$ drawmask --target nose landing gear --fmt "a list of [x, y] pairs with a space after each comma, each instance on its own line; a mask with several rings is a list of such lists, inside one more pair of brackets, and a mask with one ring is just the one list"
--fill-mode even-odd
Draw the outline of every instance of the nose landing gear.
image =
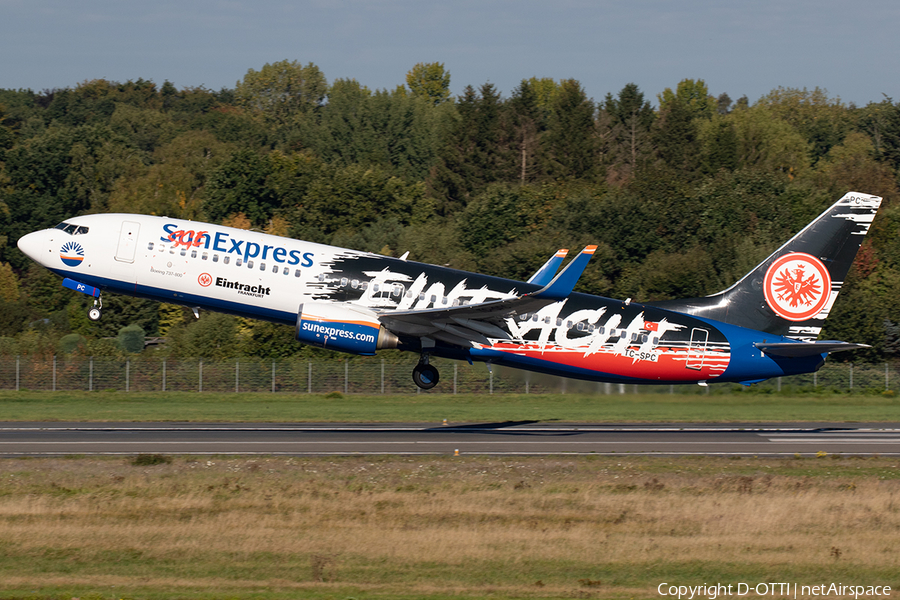
[[423, 355], [414, 369], [412, 374], [414, 383], [420, 388], [426, 390], [431, 389], [436, 386], [440, 378], [438, 370], [433, 366], [429, 364], [427, 355]]
[[97, 321], [101, 319], [102, 313], [102, 298], [98, 297], [94, 301], [92, 308], [88, 312], [88, 317], [93, 321]]

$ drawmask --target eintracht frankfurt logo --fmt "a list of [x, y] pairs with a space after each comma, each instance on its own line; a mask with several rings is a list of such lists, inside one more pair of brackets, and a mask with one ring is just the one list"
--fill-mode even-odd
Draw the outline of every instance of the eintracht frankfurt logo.
[[207, 273], [202, 273], [198, 278], [198, 283], [204, 287], [208, 287], [212, 282], [212, 277]]
[[826, 304], [830, 295], [831, 285], [830, 275], [822, 262], [810, 255], [803, 253], [791, 253], [777, 259], [766, 272], [764, 290], [767, 303], [779, 316], [791, 321], [803, 321], [811, 318], [818, 314]]

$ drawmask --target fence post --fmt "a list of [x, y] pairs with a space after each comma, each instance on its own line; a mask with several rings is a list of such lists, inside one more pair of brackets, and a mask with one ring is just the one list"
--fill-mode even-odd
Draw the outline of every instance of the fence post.
[[308, 363], [308, 388], [307, 393], [311, 394], [312, 392], [312, 363], [310, 360]]
[[276, 363], [273, 359], [272, 366], [272, 373], [271, 386], [271, 390], [274, 395], [276, 387], [275, 379], [276, 367]]
[[777, 379], [777, 391], [780, 392], [782, 388], [782, 379], [783, 378], [779, 377]]
[[52, 391], [55, 393], [56, 389], [57, 365], [56, 356], [54, 354], [52, 364]]
[[489, 392], [492, 396], [493, 392], [493, 373], [492, 368], [489, 372]]
[[888, 367], [888, 363], [886, 362], [884, 363], [885, 373], [885, 391], [889, 391], [889, 380]]
[[849, 362], [849, 388], [851, 392], [853, 388], [853, 364]]
[[814, 385], [814, 389], [817, 389], [817, 371], [813, 373]]
[[198, 391], [201, 392], [203, 391], [202, 386], [203, 377], [202, 376], [203, 370], [203, 366], [202, 359], [199, 359], [199, 364], [198, 362], [199, 367], [198, 384]]
[[530, 390], [530, 372], [526, 372], [525, 377], [525, 395], [529, 394]]
[[20, 358], [17, 354], [16, 359], [16, 392], [20, 391]]
[[239, 359], [236, 359], [235, 372], [235, 393], [239, 393]]
[[348, 394], [349, 384], [349, 359], [345, 359], [345, 367], [344, 390], [344, 394]]
[[166, 359], [164, 359], [162, 363], [162, 391], [165, 392], [166, 390], [166, 365], [167, 367]]
[[130, 391], [130, 360], [126, 359], [125, 380], [125, 389], [126, 393]]
[[381, 359], [381, 394], [384, 395], [385, 391], [385, 363], [384, 359]]
[[91, 356], [89, 360], [89, 391], [93, 391], [93, 356]]

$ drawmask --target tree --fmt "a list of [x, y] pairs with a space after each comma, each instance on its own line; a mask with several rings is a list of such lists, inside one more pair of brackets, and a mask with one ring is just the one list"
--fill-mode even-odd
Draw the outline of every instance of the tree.
[[433, 62], [435, 63], [418, 63], [406, 74], [406, 82], [413, 96], [425, 99], [436, 106], [450, 100], [450, 73], [445, 70], [443, 63]]
[[661, 113], [667, 111], [672, 104], [678, 102], [689, 114], [691, 119], [698, 118], [709, 118], [718, 111], [718, 101], [709, 94], [708, 88], [703, 80], [684, 79], [677, 85], [675, 93], [670, 88], [666, 88], [658, 97]]
[[617, 98], [608, 93], [601, 108], [606, 118], [605, 148], [608, 155], [606, 159], [614, 173], [614, 179], [629, 179], [638, 167], [649, 155], [652, 149], [650, 142], [650, 132], [656, 116], [649, 102], [645, 100], [637, 85], [629, 82], [619, 93]]
[[547, 132], [542, 139], [548, 160], [547, 171], [553, 178], [589, 178], [595, 175], [596, 160], [595, 113], [595, 103], [588, 98], [579, 82], [572, 78], [561, 82], [552, 104], [552, 109], [548, 118]]
[[279, 62], [264, 65], [260, 71], [249, 69], [243, 80], [236, 83], [235, 90], [235, 99], [237, 104], [253, 110], [278, 123], [285, 123], [289, 118], [297, 113], [307, 113], [321, 107], [327, 92], [327, 82], [319, 68], [312, 63], [303, 66], [296, 61], [283, 60]]

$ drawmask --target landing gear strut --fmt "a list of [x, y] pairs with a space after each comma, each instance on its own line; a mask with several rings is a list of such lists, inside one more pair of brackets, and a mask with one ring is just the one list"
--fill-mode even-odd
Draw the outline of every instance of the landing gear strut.
[[98, 298], [94, 300], [94, 304], [88, 312], [89, 319], [93, 321], [97, 321], [101, 318], [102, 312], [102, 298], [98, 297]]
[[426, 390], [431, 389], [436, 386], [440, 379], [438, 370], [433, 366], [429, 364], [427, 355], [423, 355], [419, 362], [413, 370], [413, 382], [420, 388]]

